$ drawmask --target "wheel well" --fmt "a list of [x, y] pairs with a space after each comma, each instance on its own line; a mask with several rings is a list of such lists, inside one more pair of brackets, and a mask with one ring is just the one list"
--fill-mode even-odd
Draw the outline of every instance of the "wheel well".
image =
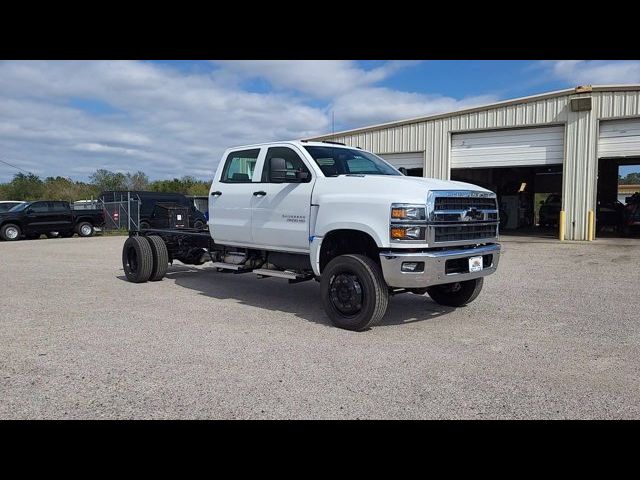
[[368, 234], [364, 232], [356, 230], [343, 229], [329, 232], [324, 238], [322, 242], [320, 254], [320, 271], [324, 270], [325, 266], [334, 258], [340, 255], [349, 254], [360, 254], [369, 257], [380, 266], [379, 249], [374, 239]]
[[76, 224], [78, 224], [84, 222], [90, 223], [92, 226], [94, 222], [92, 218], [88, 217], [79, 217], [78, 219], [77, 217]]
[[7, 220], [3, 222], [0, 222], [0, 228], [7, 224], [12, 224], [18, 226], [21, 230], [22, 228], [22, 226], [20, 222], [19, 221], [11, 220]]

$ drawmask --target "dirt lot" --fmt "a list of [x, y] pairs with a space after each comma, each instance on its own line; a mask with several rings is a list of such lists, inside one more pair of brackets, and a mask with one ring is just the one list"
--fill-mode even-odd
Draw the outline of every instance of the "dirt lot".
[[332, 328], [321, 309], [318, 283], [308, 282], [290, 286], [283, 280], [219, 273], [209, 267], [174, 265], [163, 282], [134, 285], [124, 281], [120, 256], [124, 237], [0, 242], [0, 418], [640, 418], [640, 241], [603, 240], [585, 244], [506, 238], [499, 273], [486, 279], [484, 291], [472, 305], [456, 310], [440, 307], [426, 296], [402, 295], [393, 298], [383, 324], [362, 334]]

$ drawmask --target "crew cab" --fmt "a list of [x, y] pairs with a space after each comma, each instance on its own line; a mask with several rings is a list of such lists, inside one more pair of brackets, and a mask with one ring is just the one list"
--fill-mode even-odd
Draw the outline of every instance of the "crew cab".
[[39, 238], [43, 233], [49, 238], [58, 236], [69, 237], [76, 233], [82, 237], [88, 237], [94, 234], [95, 228], [100, 227], [104, 224], [104, 217], [101, 209], [85, 209], [76, 211], [71, 208], [69, 202], [57, 201], [34, 201], [19, 204], [8, 211], [0, 214], [0, 236], [3, 240], [12, 241], [18, 240], [24, 237], [31, 239]]
[[201, 264], [210, 259], [218, 270], [288, 279], [292, 283], [314, 279], [319, 282], [322, 302], [328, 316], [337, 327], [358, 331], [367, 329], [384, 317], [390, 295], [408, 292], [422, 295], [426, 293], [438, 304], [457, 307], [466, 305], [480, 294], [484, 277], [497, 271], [501, 248], [498, 242], [498, 207], [495, 193], [468, 183], [406, 176], [378, 156], [361, 149], [331, 142], [291, 141], [230, 148], [223, 155], [210, 189], [209, 206], [210, 216], [208, 233], [150, 229], [131, 232], [123, 250], [123, 267], [129, 281], [161, 280], [167, 270], [167, 263], [176, 260], [189, 264]]

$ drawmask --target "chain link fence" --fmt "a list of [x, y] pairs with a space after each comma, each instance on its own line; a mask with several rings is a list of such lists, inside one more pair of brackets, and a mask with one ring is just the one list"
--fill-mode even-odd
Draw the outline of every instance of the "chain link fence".
[[73, 207], [76, 210], [91, 209], [99, 209], [103, 210], [105, 223], [103, 229], [107, 231], [124, 230], [138, 230], [140, 223], [140, 209], [141, 201], [138, 195], [123, 194], [121, 196], [113, 198], [113, 201], [104, 201], [104, 199], [74, 202]]

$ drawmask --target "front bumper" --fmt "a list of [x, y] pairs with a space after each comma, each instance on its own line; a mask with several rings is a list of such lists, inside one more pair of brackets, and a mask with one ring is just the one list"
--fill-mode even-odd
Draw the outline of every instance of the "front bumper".
[[[431, 251], [426, 250], [418, 252], [384, 251], [380, 252], [380, 258], [383, 274], [387, 284], [391, 287], [398, 288], [422, 288], [434, 285], [464, 281], [486, 276], [495, 272], [499, 261], [501, 247], [498, 243], [489, 245], [472, 248]], [[471, 273], [458, 268], [453, 268], [449, 263], [449, 270], [454, 270], [454, 273], [447, 273], [447, 261], [478, 256], [487, 256], [491, 254], [491, 263], [484, 266], [483, 270]], [[424, 262], [424, 270], [420, 272], [402, 272], [401, 267], [404, 262]], [[465, 262], [457, 262], [463, 266]]]

